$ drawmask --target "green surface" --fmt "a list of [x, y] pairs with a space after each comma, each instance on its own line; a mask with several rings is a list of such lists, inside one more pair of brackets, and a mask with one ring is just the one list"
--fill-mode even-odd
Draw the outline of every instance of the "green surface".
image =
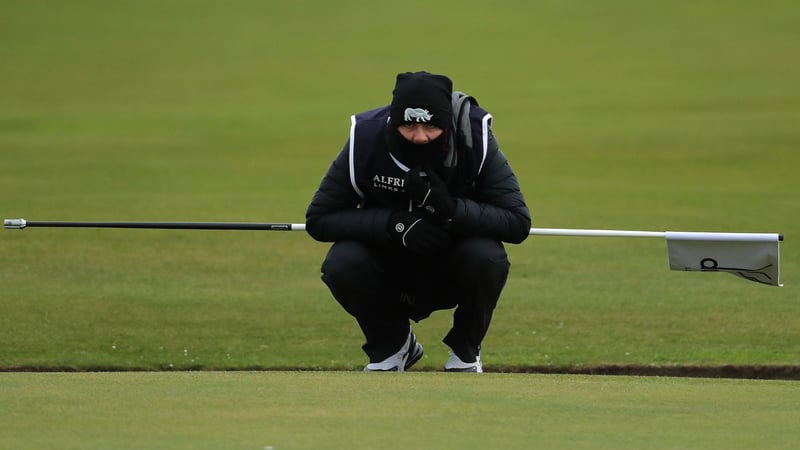
[[662, 378], [558, 376], [498, 374], [375, 374], [331, 372], [195, 372], [191, 373], [162, 373], [0, 374], [1, 410], [0, 447], [11, 449], [139, 449], [143, 448], [194, 449], [372, 449], [376, 448], [617, 449], [621, 448], [676, 449], [788, 449], [796, 447], [800, 414], [796, 406], [800, 396], [795, 382]]

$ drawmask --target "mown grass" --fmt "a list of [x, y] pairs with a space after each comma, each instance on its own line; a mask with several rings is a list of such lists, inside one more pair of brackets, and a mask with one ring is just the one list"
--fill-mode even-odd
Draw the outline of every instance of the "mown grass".
[[635, 448], [666, 449], [750, 448], [793, 449], [798, 437], [798, 393], [794, 382], [702, 379], [486, 374], [482, 376], [415, 373], [381, 375], [333, 372], [186, 372], [164, 373], [0, 374], [3, 401], [0, 406], [4, 419], [0, 424], [0, 447], [12, 449], [55, 448], [61, 449], [142, 448], [195, 449], [213, 448], [276, 449], [341, 448], [357, 449], [390, 448], [495, 448], [602, 449]]

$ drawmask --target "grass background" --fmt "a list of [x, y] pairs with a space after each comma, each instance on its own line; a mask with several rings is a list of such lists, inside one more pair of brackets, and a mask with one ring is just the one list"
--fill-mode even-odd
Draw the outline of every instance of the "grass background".
[[[800, 182], [795, 172], [800, 164], [799, 5], [788, 0], [746, 1], [463, 2], [258, 1], [0, 1], [0, 216], [33, 220], [151, 220], [300, 222], [319, 180], [346, 139], [350, 114], [389, 102], [396, 72], [422, 69], [451, 75], [457, 88], [473, 95], [495, 116], [495, 133], [519, 178], [538, 227], [783, 233], [783, 289], [762, 286], [726, 275], [669, 272], [663, 240], [535, 237], [509, 250], [514, 267], [483, 348], [487, 370], [605, 366], [798, 366], [800, 359], [800, 305], [797, 301]], [[32, 229], [0, 231], [0, 367], [60, 370], [115, 369], [360, 369], [364, 363], [359, 329], [332, 299], [317, 275], [327, 247], [300, 233]], [[26, 426], [46, 437], [36, 407], [51, 395], [39, 375], [3, 374], [1, 398], [13, 429]], [[216, 374], [190, 374], [54, 375], [54, 390], [68, 397], [77, 384], [123, 383], [132, 396], [145, 395], [153, 375], [168, 396], [182, 383], [218, 383]], [[438, 371], [448, 356], [440, 340], [449, 328], [450, 314], [442, 311], [414, 328], [427, 353], [417, 368]], [[586, 410], [587, 442], [627, 444], [610, 436], [623, 422], [639, 418], [652, 402], [644, 393], [613, 423]], [[507, 395], [538, 387], [558, 396], [590, 381], [580, 378], [526, 378], [526, 389], [492, 373], [483, 383], [505, 386]], [[52, 433], [55, 438], [69, 436], [91, 418], [107, 417], [103, 402], [122, 393], [87, 390], [95, 414]], [[249, 389], [278, 382], [282, 375], [229, 374], [220, 382]], [[774, 405], [778, 425], [792, 419], [796, 399], [779, 388]], [[437, 386], [449, 382], [418, 373], [420, 394], [437, 406]], [[797, 440], [796, 430], [763, 430], [764, 447]], [[374, 389], [372, 398], [357, 400], [358, 408], [394, 402], [400, 393]], [[509, 415], [521, 427], [541, 403], [532, 398]], [[487, 420], [503, 413], [509, 404], [488, 402], [475, 420]], [[311, 389], [319, 380], [294, 373], [289, 391]], [[740, 384], [686, 384], [714, 388], [718, 399], [739, 391]], [[688, 421], [718, 414], [682, 403]], [[664, 380], [627, 382], [658, 384], [661, 398], [677, 395]], [[571, 396], [562, 417], [586, 407], [579, 396]], [[467, 384], [457, 394], [456, 411], [472, 398]], [[686, 441], [661, 435], [664, 447], [688, 447]], [[176, 415], [191, 409], [189, 401], [163, 407]], [[133, 410], [148, 417], [156, 407], [147, 402]], [[596, 407], [614, 413], [616, 404], [600, 398]], [[459, 432], [449, 421], [434, 421], [452, 436]], [[730, 421], [721, 429], [733, 434], [743, 423]], [[555, 440], [574, 449], [571, 432]], [[341, 375], [330, 374], [323, 385], [336, 387]], [[736, 411], [751, 407], [753, 398], [742, 398]], [[351, 386], [363, 386], [365, 379], [351, 373]], [[244, 433], [231, 414], [224, 423]], [[399, 424], [420, 425], [404, 415]], [[708, 439], [725, 444], [724, 433]], [[308, 417], [305, 409], [286, 417]], [[358, 416], [346, 425], [358, 429]]]

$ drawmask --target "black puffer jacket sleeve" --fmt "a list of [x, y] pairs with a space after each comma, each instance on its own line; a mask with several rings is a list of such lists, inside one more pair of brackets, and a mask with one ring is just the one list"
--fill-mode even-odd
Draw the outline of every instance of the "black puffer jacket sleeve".
[[361, 200], [351, 184], [349, 162], [349, 140], [333, 162], [324, 176], [306, 212], [306, 230], [314, 239], [324, 242], [333, 242], [343, 240], [355, 240], [373, 242], [388, 241], [387, 225], [391, 211], [387, 208], [362, 208], [358, 207]]
[[507, 159], [500, 149], [491, 131], [488, 140], [488, 151], [479, 175], [476, 181], [474, 194], [467, 198], [455, 198], [456, 212], [451, 227], [452, 233], [463, 236], [488, 237], [515, 244], [523, 241], [530, 235], [531, 216], [517, 179]]

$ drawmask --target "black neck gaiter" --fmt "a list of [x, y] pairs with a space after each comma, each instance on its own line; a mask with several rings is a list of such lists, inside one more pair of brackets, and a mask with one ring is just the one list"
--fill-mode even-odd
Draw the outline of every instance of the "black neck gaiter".
[[416, 144], [404, 138], [396, 128], [390, 127], [387, 130], [387, 142], [390, 152], [401, 162], [410, 168], [417, 167], [428, 167], [437, 168], [441, 166], [447, 153], [448, 145], [448, 130], [444, 131], [441, 136], [425, 144]]

